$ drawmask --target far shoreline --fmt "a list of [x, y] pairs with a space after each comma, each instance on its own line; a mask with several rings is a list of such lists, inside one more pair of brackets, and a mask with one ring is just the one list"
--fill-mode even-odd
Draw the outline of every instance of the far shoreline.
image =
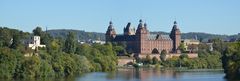
[[221, 68], [211, 69], [192, 69], [185, 67], [180, 67], [182, 68], [178, 67], [171, 67], [173, 68], [169, 67], [165, 67], [167, 68], [163, 67], [158, 68], [148, 67], [140, 67], [136, 68], [131, 66], [128, 66], [124, 67], [117, 67], [117, 70], [128, 69], [148, 69], [161, 70], [162, 71], [163, 70], [167, 70], [180, 71], [184, 71], [189, 72], [187, 71], [192, 72], [200, 72], [215, 71], [223, 71], [225, 70]]

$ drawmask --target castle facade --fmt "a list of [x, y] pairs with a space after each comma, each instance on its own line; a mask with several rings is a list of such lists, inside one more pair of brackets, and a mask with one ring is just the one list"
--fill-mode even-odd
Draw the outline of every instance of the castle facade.
[[181, 40], [181, 34], [176, 21], [174, 21], [174, 24], [171, 31], [169, 35], [157, 34], [150, 34], [150, 33], [147, 28], [147, 24], [145, 22], [144, 24], [142, 20], [139, 20], [139, 23], [137, 28], [135, 31], [135, 28], [132, 28], [130, 21], [125, 28], [124, 26], [124, 33], [122, 34], [116, 34], [116, 32], [114, 28], [113, 23], [110, 21], [108, 28], [105, 35], [106, 39], [106, 42], [120, 42], [125, 43], [127, 47], [126, 50], [133, 52], [131, 53], [146, 54], [157, 54], [161, 53], [162, 50], [166, 50], [169, 53], [176, 53], [178, 52], [178, 48], [180, 44]]

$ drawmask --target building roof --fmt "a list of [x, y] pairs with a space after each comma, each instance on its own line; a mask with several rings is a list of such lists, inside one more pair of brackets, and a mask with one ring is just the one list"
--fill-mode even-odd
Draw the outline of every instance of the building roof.
[[166, 35], [156, 34], [149, 34], [148, 37], [149, 40], [155, 40], [159, 39], [162, 40], [160, 39], [165, 40], [170, 40], [172, 39], [168, 36], [170, 35]]
[[137, 36], [133, 35], [116, 35], [116, 38], [115, 36], [114, 41], [135, 41], [135, 37]]
[[183, 39], [184, 42], [201, 42], [199, 40], [193, 39]]

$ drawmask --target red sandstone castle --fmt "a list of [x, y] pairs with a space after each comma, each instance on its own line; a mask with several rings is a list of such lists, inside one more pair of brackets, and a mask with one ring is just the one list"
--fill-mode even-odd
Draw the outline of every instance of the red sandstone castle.
[[177, 51], [181, 41], [181, 34], [176, 21], [174, 21], [174, 24], [172, 29], [170, 35], [154, 34], [150, 34], [150, 33], [147, 28], [147, 24], [145, 22], [144, 25], [142, 20], [140, 20], [136, 31], [135, 32], [135, 28], [131, 28], [131, 23], [126, 24], [128, 25], [124, 28], [124, 34], [122, 35], [117, 35], [113, 26], [113, 23], [110, 21], [108, 28], [105, 35], [106, 35], [106, 42], [122, 42], [126, 43], [128, 52], [129, 51], [132, 51], [133, 53], [146, 54], [157, 54], [161, 52], [163, 50], [165, 50], [170, 53], [177, 53]]

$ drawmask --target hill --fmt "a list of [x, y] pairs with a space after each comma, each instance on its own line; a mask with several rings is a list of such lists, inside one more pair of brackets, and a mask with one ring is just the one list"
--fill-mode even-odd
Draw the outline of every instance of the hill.
[[80, 40], [89, 40], [90, 39], [95, 40], [100, 39], [101, 40], [105, 40], [105, 34], [104, 33], [90, 32], [86, 32], [82, 30], [77, 30], [63, 29], [56, 29], [54, 30], [49, 30], [47, 31], [51, 36], [56, 37], [61, 37], [65, 39], [66, 35], [67, 37], [68, 32], [73, 32], [78, 36], [76, 37]]
[[[73, 32], [77, 34], [77, 38], [80, 40], [88, 40], [90, 39], [95, 40], [99, 39], [101, 40], [105, 40], [105, 33], [93, 32], [87, 32], [82, 30], [78, 30], [62, 29], [57, 29], [53, 30], [48, 30], [48, 32], [51, 36], [56, 37], [60, 37], [65, 38], [68, 32]], [[208, 33], [196, 32], [190, 32], [188, 33], [182, 33], [182, 39], [195, 39], [197, 38], [198, 40], [206, 42], [209, 39], [219, 38], [224, 40], [227, 41], [238, 39], [240, 38], [240, 34], [232, 35], [228, 35], [212, 34]], [[154, 32], [150, 32], [153, 34], [169, 34], [168, 32], [156, 31]]]

